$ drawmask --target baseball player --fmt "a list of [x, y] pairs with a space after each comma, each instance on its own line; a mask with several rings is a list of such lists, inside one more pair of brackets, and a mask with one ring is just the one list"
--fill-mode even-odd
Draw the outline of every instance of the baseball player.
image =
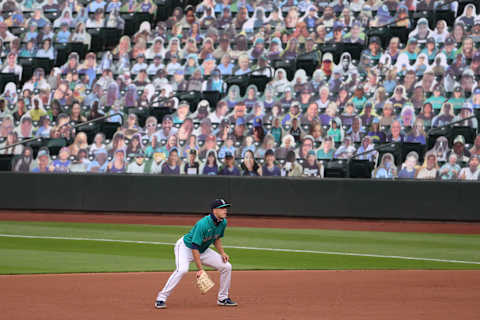
[[[232, 267], [229, 261], [229, 257], [223, 250], [221, 239], [224, 235], [224, 231], [227, 224], [227, 209], [231, 205], [222, 199], [216, 199], [211, 205], [211, 213], [198, 221], [191, 230], [177, 241], [174, 249], [176, 266], [176, 270], [172, 273], [164, 287], [158, 294], [155, 304], [156, 309], [162, 309], [166, 308], [166, 300], [176, 286], [182, 278], [188, 271], [190, 262], [194, 261], [198, 269], [197, 278], [203, 273], [203, 265], [212, 267], [220, 271], [220, 285], [217, 304], [220, 306], [237, 306], [237, 304], [230, 299], [228, 294], [231, 280], [231, 275]], [[218, 253], [208, 247], [213, 243]]]

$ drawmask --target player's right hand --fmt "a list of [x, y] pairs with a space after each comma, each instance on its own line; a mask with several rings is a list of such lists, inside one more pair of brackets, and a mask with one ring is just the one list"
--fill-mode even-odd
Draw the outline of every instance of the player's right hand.
[[230, 258], [226, 253], [223, 253], [222, 255], [222, 259], [224, 263], [225, 263], [229, 262]]

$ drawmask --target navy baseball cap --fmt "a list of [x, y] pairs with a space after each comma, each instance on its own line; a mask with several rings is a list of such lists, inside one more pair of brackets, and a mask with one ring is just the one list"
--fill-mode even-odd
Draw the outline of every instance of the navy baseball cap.
[[450, 37], [446, 39], [445, 44], [448, 45], [453, 45], [455, 44], [455, 40], [452, 38]]
[[255, 117], [253, 122], [253, 126], [256, 127], [261, 127], [262, 125], [262, 121], [261, 117], [257, 116], [259, 117]]
[[342, 30], [343, 28], [343, 24], [337, 21], [334, 24], [333, 28], [334, 32], [336, 30]]
[[211, 204], [211, 209], [226, 208], [232, 206], [228, 203], [223, 199], [215, 199]]

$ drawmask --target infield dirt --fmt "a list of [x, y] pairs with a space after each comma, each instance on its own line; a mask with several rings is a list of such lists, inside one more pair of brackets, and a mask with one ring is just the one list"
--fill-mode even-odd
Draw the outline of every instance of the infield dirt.
[[[261, 320], [300, 319], [402, 319], [460, 319], [464, 320], [477, 319], [480, 312], [480, 271], [233, 271], [231, 297], [239, 303], [239, 307], [216, 307], [216, 287], [203, 297], [194, 286], [194, 272], [188, 273], [168, 300], [168, 309], [156, 310], [153, 306], [156, 294], [168, 277], [170, 273], [132, 273], [0, 276], [1, 290], [2, 319], [66, 319], [99, 320], [110, 319], [123, 320], [140, 319], [144, 320], [155, 319], [257, 319]], [[218, 273], [210, 272], [214, 279], [218, 284]]]

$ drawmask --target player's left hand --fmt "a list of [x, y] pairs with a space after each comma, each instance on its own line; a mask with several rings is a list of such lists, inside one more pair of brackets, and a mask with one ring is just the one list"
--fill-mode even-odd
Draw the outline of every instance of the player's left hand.
[[227, 263], [230, 259], [230, 257], [225, 253], [222, 254], [222, 259], [224, 263]]

